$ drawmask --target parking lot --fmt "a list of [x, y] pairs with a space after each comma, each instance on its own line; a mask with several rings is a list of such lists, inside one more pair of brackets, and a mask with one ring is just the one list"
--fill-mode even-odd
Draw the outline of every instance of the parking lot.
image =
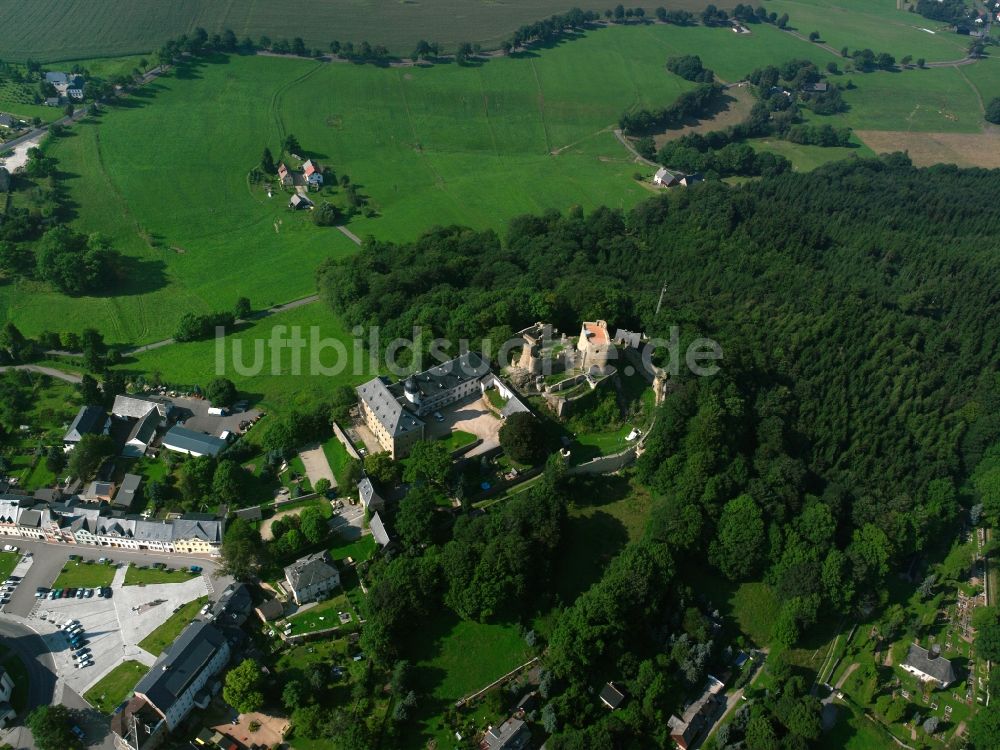
[[[167, 619], [181, 605], [210, 593], [203, 575], [181, 583], [123, 586], [127, 566], [116, 569], [110, 598], [95, 596], [88, 598], [39, 599], [29, 618], [31, 625], [41, 634], [53, 656], [58, 676], [73, 690], [81, 694], [115, 666], [125, 660], [134, 660], [151, 667], [155, 657], [139, 647], [139, 643]], [[94, 665], [76, 668], [68, 637], [62, 626], [70, 620], [77, 620]]]
[[[9, 614], [11, 620], [28, 626], [40, 636], [51, 655], [60, 684], [81, 695], [122, 660], [133, 659], [149, 666], [154, 662], [153, 656], [138, 647], [138, 643], [169, 617], [178, 606], [207, 594], [214, 600], [231, 579], [214, 577], [215, 562], [199, 557], [189, 557], [114, 549], [58, 545], [18, 539], [11, 541], [19, 547], [22, 557], [12, 575], [22, 577], [9, 600], [0, 610], [0, 618]], [[121, 566], [115, 569], [110, 598], [92, 597], [53, 600], [34, 596], [39, 587], [50, 589], [71, 555], [95, 561], [104, 556], [112, 556]], [[123, 586], [127, 564], [147, 565], [161, 561], [172, 567], [198, 565], [204, 568], [204, 574], [181, 583]], [[78, 619], [94, 662], [91, 667], [75, 668], [67, 636], [60, 626], [70, 619]]]
[[251, 409], [237, 413], [232, 413], [227, 416], [208, 415], [208, 410], [211, 405], [207, 400], [184, 397], [176, 397], [171, 399], [175, 408], [179, 421], [185, 428], [204, 433], [218, 436], [224, 431], [228, 431], [238, 435], [241, 431], [239, 427], [242, 422], [255, 420], [260, 414], [259, 410]]

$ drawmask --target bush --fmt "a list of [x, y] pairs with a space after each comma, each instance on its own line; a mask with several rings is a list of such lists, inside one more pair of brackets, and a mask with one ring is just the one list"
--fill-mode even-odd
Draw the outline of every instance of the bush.
[[1000, 97], [996, 97], [990, 101], [985, 110], [985, 119], [990, 122], [996, 124], [1000, 124]]

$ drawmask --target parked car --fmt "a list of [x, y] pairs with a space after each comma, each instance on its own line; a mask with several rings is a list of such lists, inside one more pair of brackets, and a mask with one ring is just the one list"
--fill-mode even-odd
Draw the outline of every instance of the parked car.
[[77, 599], [81, 599], [85, 597], [85, 589], [81, 589], [83, 588], [77, 590], [76, 597]]
[[71, 598], [75, 597], [77, 589], [72, 587], [70, 587], [63, 590], [63, 598]]
[[433, 413], [434, 419], [439, 422], [443, 422], [444, 421], [444, 417], [441, 413], [437, 411]]
[[6, 552], [16, 552], [18, 551], [18, 547], [13, 545], [8, 544], [3, 546], [3, 551]]
[[101, 588], [97, 589], [97, 595], [100, 599], [105, 597], [105, 592], [104, 588]]
[[70, 619], [65, 622], [61, 627], [62, 629], [67, 630], [75, 625], [79, 624], [79, 621], [76, 619]]
[[189, 570], [193, 573], [201, 573], [203, 569], [202, 567], [198, 566], [191, 566]]
[[84, 732], [78, 725], [74, 725], [71, 730], [76, 737], [82, 741], [84, 741], [86, 737]]
[[104, 594], [106, 598], [112, 598], [112, 589], [109, 587], [105, 587], [104, 589], [103, 587]]
[[88, 598], [92, 598], [94, 594], [94, 589], [86, 589], [85, 593], [85, 597]]

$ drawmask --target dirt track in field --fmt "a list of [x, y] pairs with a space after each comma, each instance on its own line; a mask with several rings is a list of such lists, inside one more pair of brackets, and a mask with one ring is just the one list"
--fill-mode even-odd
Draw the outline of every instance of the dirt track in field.
[[916, 166], [928, 166], [939, 163], [951, 163], [966, 167], [1000, 168], [1000, 132], [986, 132], [974, 134], [954, 133], [923, 133], [900, 131], [883, 131], [855, 130], [856, 135], [875, 152], [880, 154], [901, 151], [906, 151]]

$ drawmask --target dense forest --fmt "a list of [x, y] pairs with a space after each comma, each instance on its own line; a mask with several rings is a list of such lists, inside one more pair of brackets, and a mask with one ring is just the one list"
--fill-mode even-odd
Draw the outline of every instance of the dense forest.
[[[606, 209], [516, 218], [502, 243], [495, 234], [454, 227], [438, 229], [404, 246], [370, 241], [357, 257], [326, 262], [317, 273], [322, 296], [348, 323], [379, 325], [390, 335], [405, 335], [416, 324], [452, 339], [500, 338], [536, 320], [549, 320], [565, 331], [592, 317], [664, 337], [677, 324], [683, 340], [710, 335], [726, 352], [721, 373], [703, 379], [678, 373], [635, 475], [656, 497], [644, 543], [627, 547], [598, 584], [564, 611], [550, 637], [548, 661], [560, 686], [543, 719], [565, 735], [556, 747], [584, 747], [609, 735], [647, 736], [654, 715], [696, 682], [717, 651], [706, 629], [677, 619], [692, 603], [690, 591], [706, 563], [733, 581], [767, 580], [784, 602], [775, 626], [775, 642], [792, 645], [823, 613], [867, 612], [882, 605], [882, 583], [956, 523], [962, 508], [958, 490], [1000, 435], [998, 347], [1000, 335], [1000, 264], [994, 239], [1000, 229], [1000, 173], [943, 166], [920, 170], [900, 155], [831, 164], [806, 175], [788, 173], [735, 188], [712, 182], [649, 200], [628, 213]], [[664, 687], [644, 720], [600, 719], [589, 708], [588, 689], [616, 674], [634, 682], [648, 678], [661, 657], [679, 681]], [[808, 741], [813, 725], [793, 730], [774, 706], [768, 726], [791, 747]], [[489, 620], [499, 614], [441, 592], [458, 615]], [[524, 606], [527, 615], [548, 581], [540, 576]], [[695, 607], [688, 621], [707, 616]]]

